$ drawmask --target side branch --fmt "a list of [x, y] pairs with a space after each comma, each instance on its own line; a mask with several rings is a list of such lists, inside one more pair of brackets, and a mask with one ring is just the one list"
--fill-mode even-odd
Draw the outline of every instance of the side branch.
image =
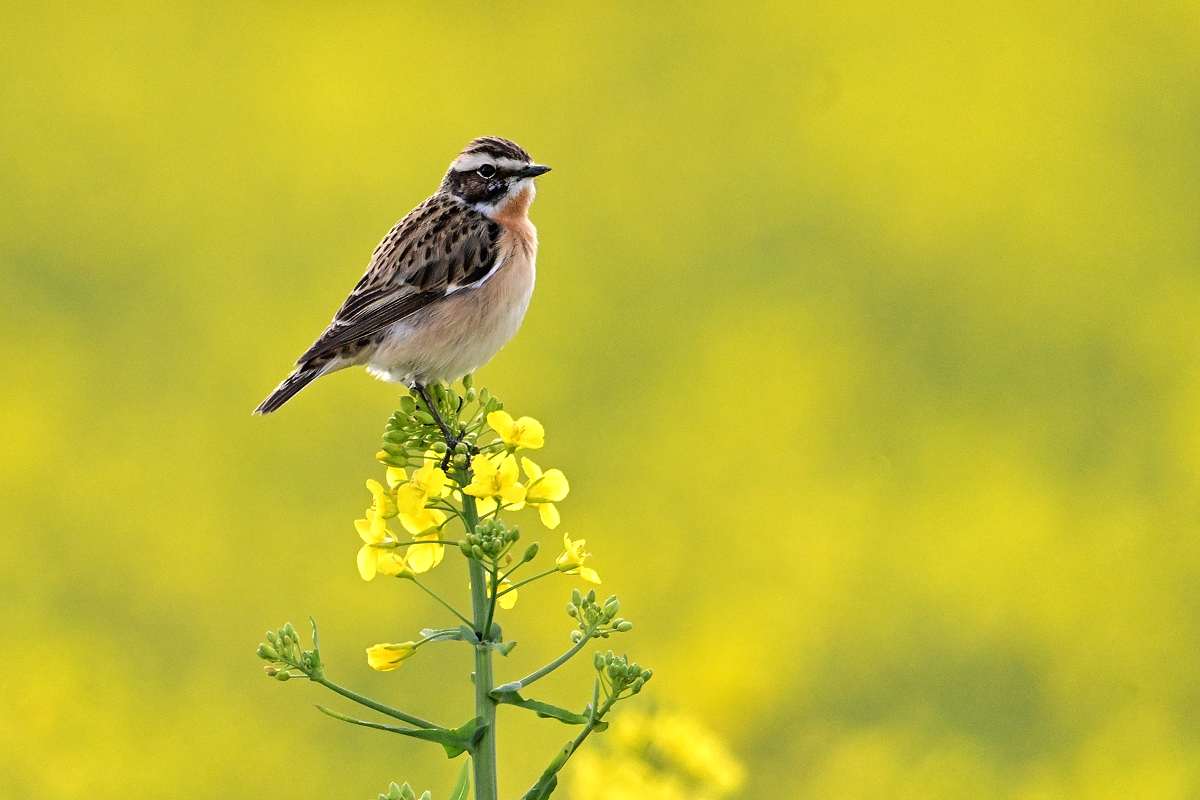
[[581, 650], [592, 639], [590, 630], [574, 645], [554, 660], [517, 681], [510, 682], [496, 688], [492, 693], [493, 697], [498, 693], [513, 691], [520, 691], [549, 674], [564, 664]]
[[421, 728], [430, 729], [440, 729], [444, 727], [413, 715], [380, 703], [334, 683], [322, 676], [309, 678], [313, 681], [346, 698], [385, 715]]

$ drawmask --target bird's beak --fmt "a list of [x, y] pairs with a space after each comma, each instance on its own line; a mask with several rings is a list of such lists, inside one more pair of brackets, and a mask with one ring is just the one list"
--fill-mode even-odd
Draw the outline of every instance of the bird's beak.
[[531, 164], [518, 172], [517, 175], [522, 178], [531, 178], [539, 176], [551, 171], [551, 167], [537, 164]]

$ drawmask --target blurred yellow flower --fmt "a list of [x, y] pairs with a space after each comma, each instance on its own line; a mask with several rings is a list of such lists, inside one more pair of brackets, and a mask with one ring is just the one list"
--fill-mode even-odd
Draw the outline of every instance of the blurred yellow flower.
[[[511, 589], [513, 583], [509, 580], [505, 579], [500, 582], [499, 587], [499, 595], [497, 601], [497, 606], [505, 610], [512, 609], [516, 605], [518, 598], [519, 590]], [[490, 578], [485, 590], [490, 599], [491, 596]]]
[[395, 544], [397, 539], [387, 526], [386, 522], [380, 515], [370, 515], [366, 518], [355, 520], [355, 528], [363, 542], [357, 554], [357, 566], [361, 577], [367, 581], [373, 580], [377, 573], [392, 576], [407, 574], [409, 569], [403, 556], [392, 547], [386, 546]]
[[596, 584], [600, 584], [601, 580], [596, 571], [583, 565], [585, 561], [591, 554], [583, 550], [586, 543], [584, 539], [572, 541], [566, 533], [563, 537], [564, 545], [564, 552], [555, 560], [558, 570], [570, 575], [578, 574], [586, 581]]
[[626, 752], [654, 754], [654, 761], [718, 795], [728, 794], [739, 789], [744, 780], [744, 768], [717, 737], [697, 720], [679, 713], [665, 713], [649, 714], [636, 710], [630, 710], [617, 718], [612, 728], [612, 738], [618, 747]]
[[521, 461], [523, 469], [529, 481], [526, 491], [526, 503], [537, 508], [540, 520], [547, 528], [552, 530], [557, 527], [560, 521], [560, 516], [555, 504], [564, 500], [569, 491], [569, 483], [560, 469], [551, 469], [544, 472], [538, 465], [526, 457], [522, 457]]
[[476, 455], [470, 464], [473, 472], [472, 482], [461, 490], [466, 494], [479, 498], [498, 498], [504, 507], [516, 510], [524, 506], [525, 488], [519, 481], [519, 471], [515, 457], [507, 452], [495, 456]]
[[544, 444], [544, 429], [540, 421], [524, 415], [515, 421], [507, 411], [493, 411], [487, 415], [487, 423], [500, 437], [508, 445], [515, 448], [540, 449]]
[[366, 649], [367, 660], [370, 667], [378, 671], [389, 671], [397, 669], [403, 662], [415, 654], [418, 643], [409, 641], [401, 643], [382, 643], [374, 645]]
[[718, 800], [737, 791], [744, 781], [744, 768], [713, 733], [697, 721], [684, 715], [667, 713], [649, 714], [631, 709], [615, 716], [607, 741], [611, 746], [606, 752], [586, 751], [579, 754], [568, 783], [573, 800]]
[[519, 590], [512, 589], [512, 582], [508, 580], [501, 580], [499, 587], [499, 592], [497, 602], [498, 607], [504, 609], [512, 609], [516, 605], [518, 598]]

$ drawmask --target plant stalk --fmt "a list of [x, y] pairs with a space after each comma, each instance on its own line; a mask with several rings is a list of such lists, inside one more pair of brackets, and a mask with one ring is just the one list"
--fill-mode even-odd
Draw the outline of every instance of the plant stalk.
[[[492, 653], [487, 643], [490, 633], [486, 628], [489, 614], [488, 577], [482, 563], [471, 558], [469, 569], [474, 627], [479, 640], [475, 644], [475, 661], [474, 680], [476, 717], [481, 718], [486, 727], [472, 754], [475, 791], [475, 800], [498, 800], [495, 723], [496, 719], [496, 702], [489, 696], [493, 688]], [[478, 519], [475, 497], [463, 494], [464, 523], [469, 531], [474, 532]]]

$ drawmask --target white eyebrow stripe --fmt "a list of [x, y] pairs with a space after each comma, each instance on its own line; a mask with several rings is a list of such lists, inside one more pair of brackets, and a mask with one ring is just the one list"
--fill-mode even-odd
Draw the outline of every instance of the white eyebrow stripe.
[[497, 168], [511, 170], [520, 169], [526, 166], [526, 162], [509, 158], [496, 158], [485, 153], [473, 153], [459, 156], [450, 165], [451, 170], [463, 172], [472, 171], [486, 164], [494, 164]]

